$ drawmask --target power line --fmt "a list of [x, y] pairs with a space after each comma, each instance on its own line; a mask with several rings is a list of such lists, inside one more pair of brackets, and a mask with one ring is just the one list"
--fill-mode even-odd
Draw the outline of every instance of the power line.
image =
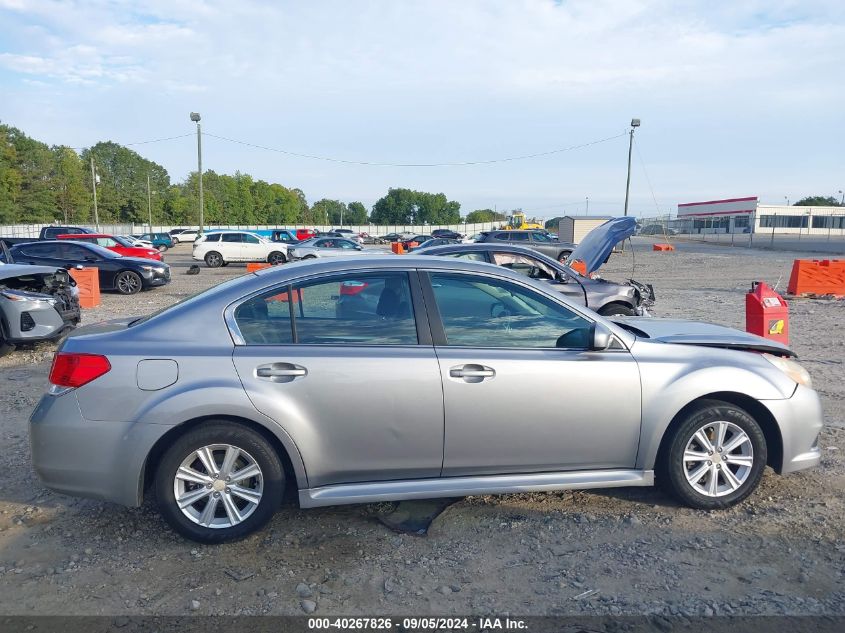
[[[185, 138], [190, 136], [194, 136], [193, 132], [185, 134], [175, 136], [159, 138], [142, 141], [126, 143], [119, 143], [120, 145], [125, 146], [131, 146], [142, 145]], [[78, 150], [91, 149], [88, 147], [73, 147], [70, 149]]]
[[539, 153], [502, 158], [477, 161], [445, 162], [441, 163], [388, 163], [351, 160], [299, 153], [287, 150], [265, 146], [213, 134], [205, 131], [205, 136], [214, 138], [237, 144], [296, 157], [316, 160], [355, 165], [387, 167], [448, 167], [481, 165], [530, 159], [542, 157], [584, 148], [626, 136], [627, 132], [585, 143]]
[[634, 141], [634, 145], [636, 149], [637, 155], [647, 180], [658, 215], [660, 215], [660, 208], [656, 199], [656, 197], [645, 163], [642, 157], [639, 149], [638, 142]]

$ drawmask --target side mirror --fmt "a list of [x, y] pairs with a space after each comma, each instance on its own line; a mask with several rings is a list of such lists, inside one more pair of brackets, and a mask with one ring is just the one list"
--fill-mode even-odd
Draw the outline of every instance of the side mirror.
[[612, 332], [604, 325], [596, 322], [593, 327], [592, 338], [592, 344], [591, 349], [594, 351], [603, 351], [608, 349], [612, 343], [613, 337]]

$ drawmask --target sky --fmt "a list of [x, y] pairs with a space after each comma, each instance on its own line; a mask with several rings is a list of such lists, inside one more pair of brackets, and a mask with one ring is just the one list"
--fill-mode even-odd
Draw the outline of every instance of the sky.
[[[202, 113], [203, 167], [221, 173], [241, 172], [303, 190], [311, 203], [323, 197], [372, 204], [393, 186], [444, 193], [466, 212], [479, 208], [521, 208], [538, 217], [583, 213], [597, 214], [620, 215], [624, 204], [630, 119], [642, 119], [634, 140], [630, 212], [645, 216], [676, 211], [676, 203], [756, 195], [772, 205], [845, 190], [845, 3], [838, 0], [712, 2], [708, 0], [421, 0], [259, 1], [200, 0], [0, 0], [0, 120], [44, 142], [82, 148], [107, 140], [125, 144], [180, 136], [131, 148], [166, 167], [175, 181], [196, 169], [196, 129], [188, 114]], [[351, 162], [310, 159], [224, 140], [220, 137], [279, 150]], [[361, 165], [354, 162], [399, 164], [484, 163], [430, 167]], [[535, 158], [486, 162], [537, 154]]]

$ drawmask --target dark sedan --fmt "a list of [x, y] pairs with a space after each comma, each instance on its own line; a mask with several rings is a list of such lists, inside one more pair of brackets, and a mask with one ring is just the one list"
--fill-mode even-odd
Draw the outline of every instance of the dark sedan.
[[492, 231], [482, 232], [475, 242], [480, 243], [503, 243], [530, 248], [564, 263], [577, 245], [571, 243], [558, 241], [551, 238], [546, 232], [526, 230], [512, 230], [510, 231]]
[[33, 242], [15, 245], [10, 251], [16, 262], [47, 266], [62, 267], [68, 269], [78, 267], [96, 267], [99, 272], [99, 282], [101, 290], [114, 290], [122, 294], [131, 295], [143, 290], [168, 284], [171, 278], [170, 267], [166, 264], [152, 260], [132, 257], [124, 257], [98, 245], [64, 240]]
[[435, 238], [458, 240], [463, 239], [463, 235], [449, 229], [436, 229], [431, 232], [431, 235]]

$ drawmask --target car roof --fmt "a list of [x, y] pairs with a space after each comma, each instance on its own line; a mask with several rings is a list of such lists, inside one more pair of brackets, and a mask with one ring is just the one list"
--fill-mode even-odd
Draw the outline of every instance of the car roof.
[[73, 233], [69, 234], [61, 234], [56, 237], [59, 239], [65, 239], [69, 238], [73, 239], [96, 238], [114, 238], [114, 235], [110, 234], [96, 233], [88, 233], [84, 234]]
[[486, 251], [509, 252], [537, 256], [542, 254], [535, 250], [528, 247], [513, 245], [505, 243], [487, 242], [477, 242], [473, 243], [455, 243], [446, 245], [431, 247], [427, 250], [427, 255], [434, 255], [440, 252], [473, 251]]

